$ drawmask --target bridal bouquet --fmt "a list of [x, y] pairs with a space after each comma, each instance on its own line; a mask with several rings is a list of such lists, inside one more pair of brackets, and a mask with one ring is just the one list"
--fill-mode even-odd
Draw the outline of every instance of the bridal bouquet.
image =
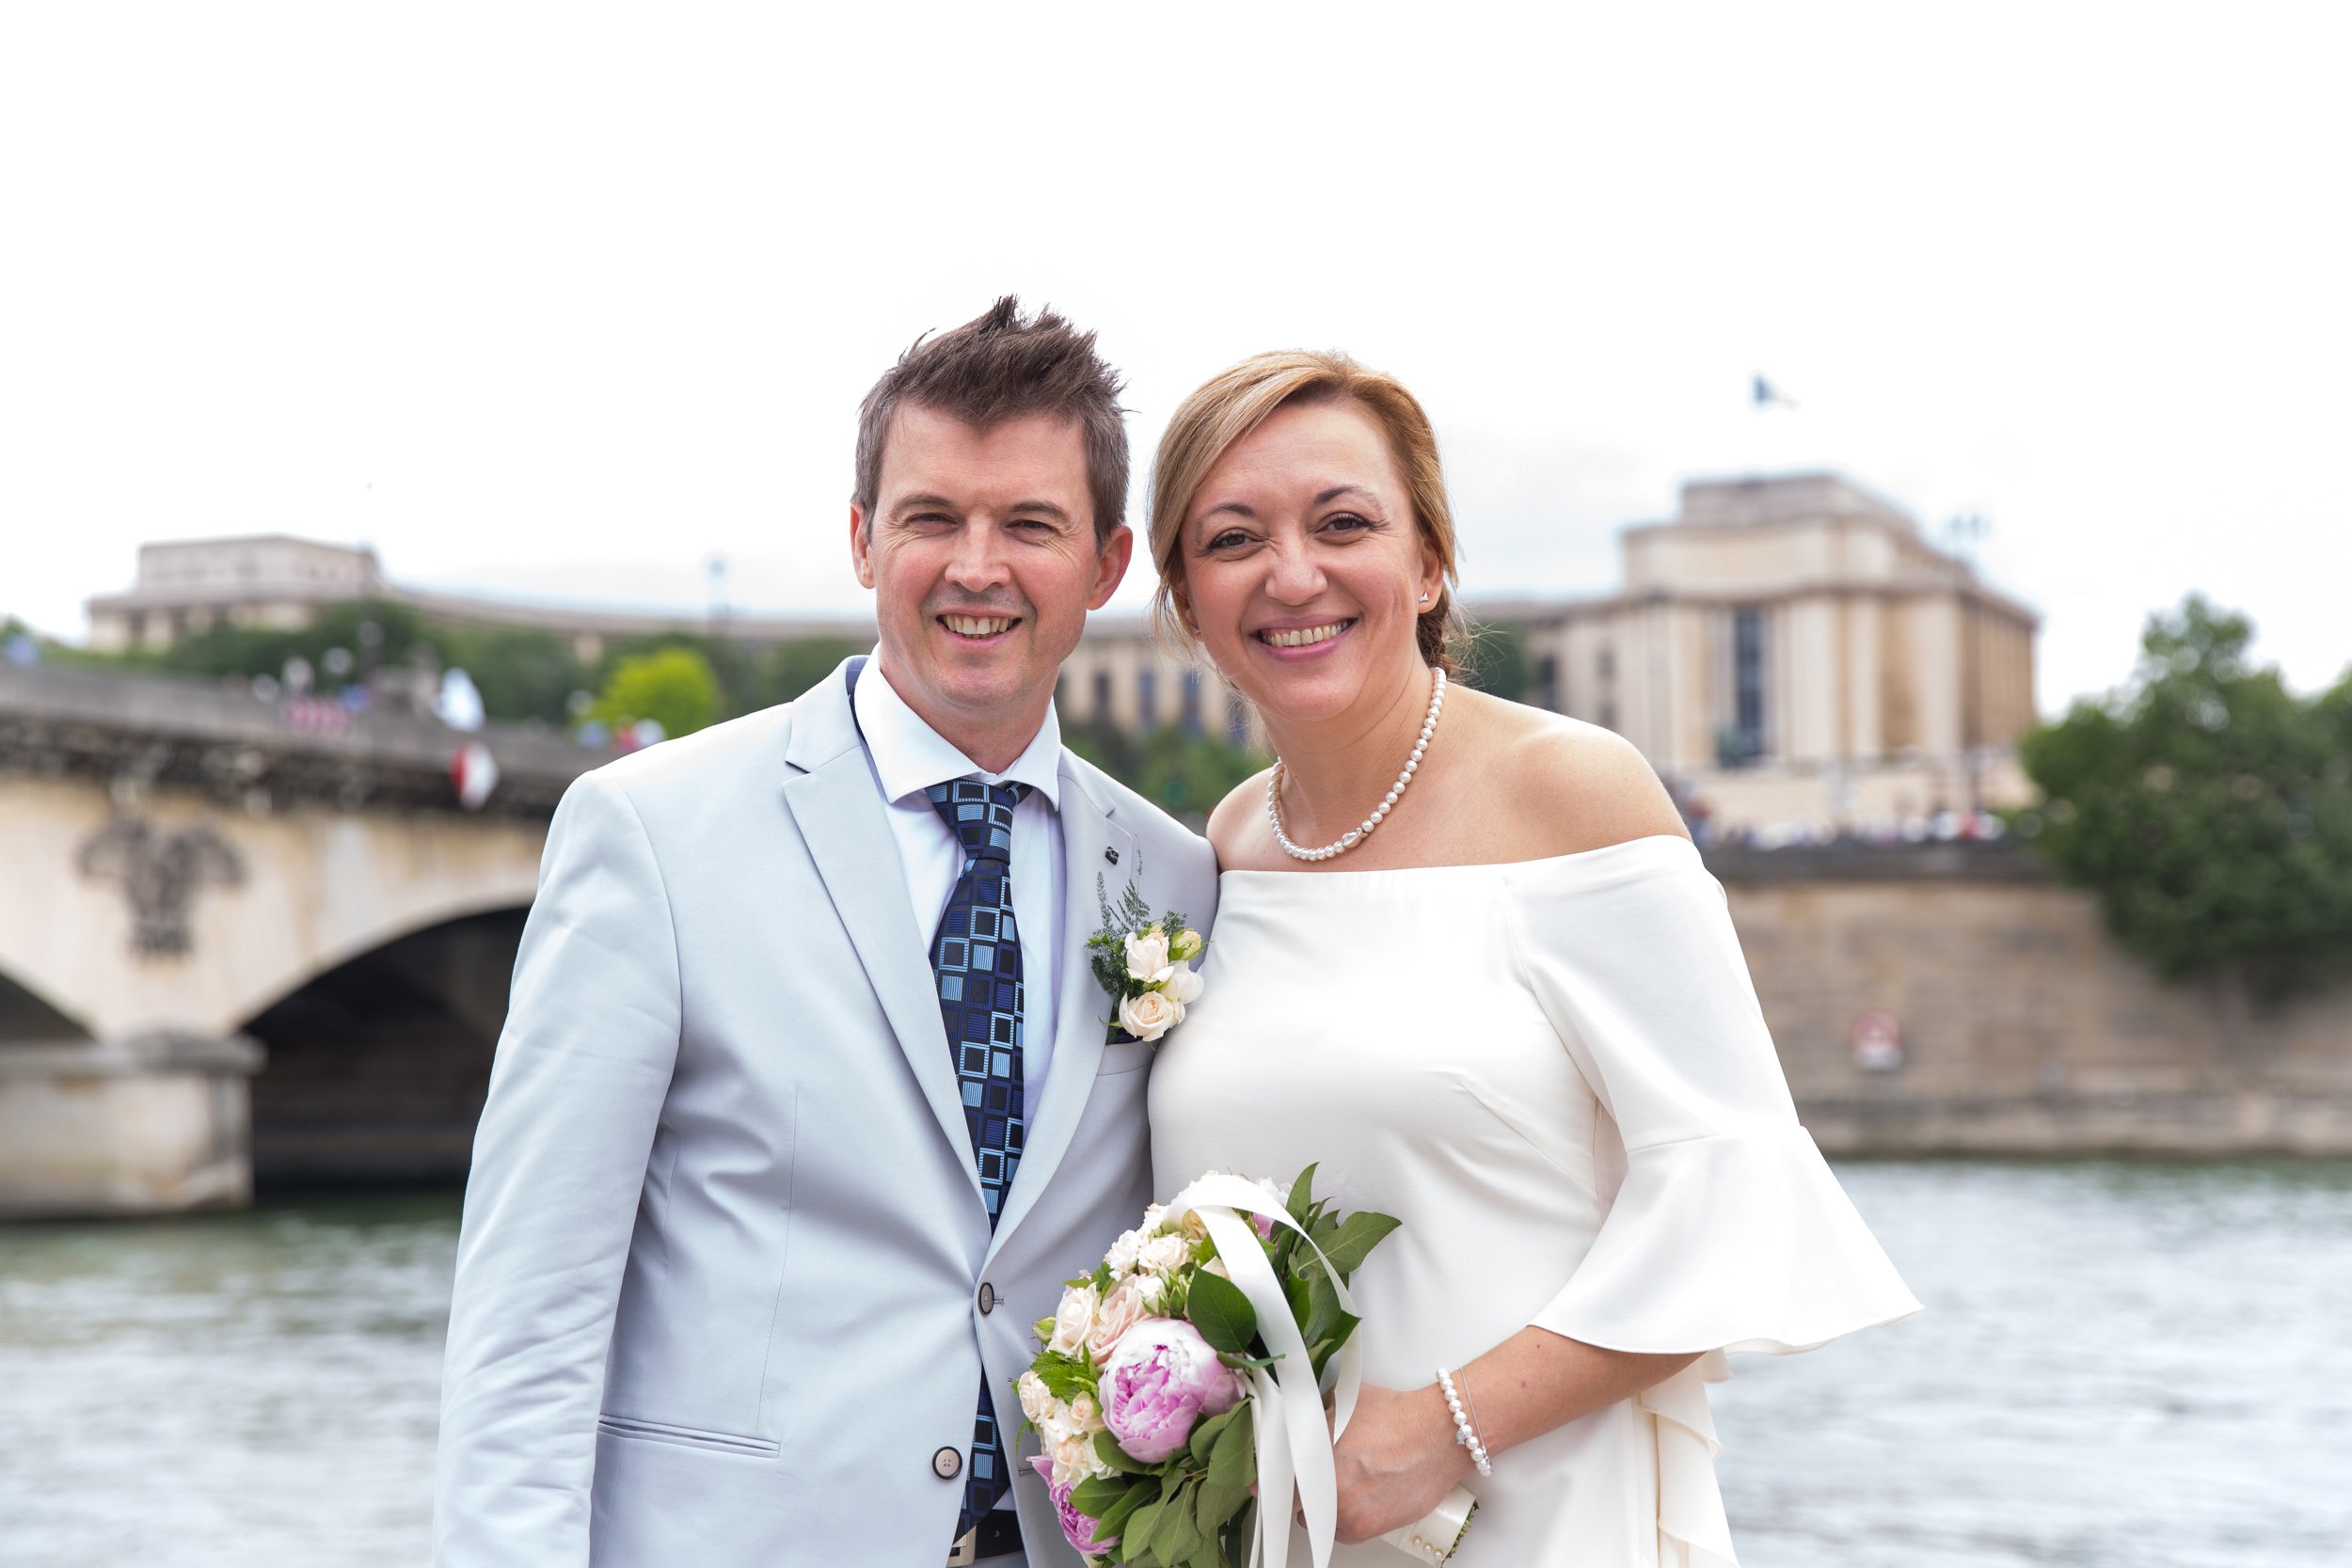
[[[1312, 1196], [1312, 1165], [1284, 1193], [1272, 1183], [1212, 1172], [1120, 1237], [1090, 1276], [1070, 1282], [1055, 1315], [1035, 1324], [1041, 1350], [1016, 1386], [1022, 1408], [1045, 1450], [1029, 1462], [1048, 1484], [1064, 1533], [1091, 1568], [1113, 1562], [1142, 1568], [1229, 1568], [1254, 1560], [1284, 1568], [1291, 1522], [1285, 1506], [1259, 1510], [1252, 1496], [1287, 1500], [1297, 1486], [1316, 1563], [1327, 1561], [1337, 1502], [1330, 1443], [1352, 1413], [1359, 1379], [1347, 1278], [1399, 1222], [1369, 1211], [1343, 1215]], [[1413, 1531], [1446, 1543], [1435, 1555], [1395, 1538], [1405, 1550], [1439, 1561], [1466, 1527], [1470, 1500], [1464, 1492]], [[1323, 1394], [1328, 1371], [1335, 1425], [1327, 1427]]]

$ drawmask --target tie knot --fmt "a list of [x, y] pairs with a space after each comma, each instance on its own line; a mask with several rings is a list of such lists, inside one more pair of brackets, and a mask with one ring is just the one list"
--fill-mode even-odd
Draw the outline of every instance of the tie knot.
[[991, 784], [977, 778], [968, 777], [929, 786], [925, 794], [962, 847], [967, 860], [991, 859], [1009, 863], [1013, 810], [1029, 792], [1030, 785], [1015, 782]]

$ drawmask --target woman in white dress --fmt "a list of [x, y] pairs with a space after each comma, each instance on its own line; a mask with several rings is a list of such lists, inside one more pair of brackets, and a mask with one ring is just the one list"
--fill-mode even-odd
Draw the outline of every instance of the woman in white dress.
[[[1338, 355], [1274, 354], [1247, 360], [1200, 388], [1177, 412], [1158, 451], [1150, 520], [1163, 610], [1259, 709], [1280, 763], [1225, 800], [1210, 823], [1223, 875], [1203, 993], [1160, 1050], [1151, 1097], [1156, 1187], [1165, 1196], [1210, 1168], [1283, 1180], [1319, 1161], [1318, 1192], [1404, 1222], [1356, 1275], [1366, 1388], [1338, 1450], [1341, 1533], [1339, 1562], [1381, 1568], [1401, 1560], [1376, 1537], [1422, 1516], [1459, 1482], [1482, 1498], [1460, 1568], [1733, 1564], [1703, 1384], [1725, 1377], [1724, 1351], [1792, 1352], [1917, 1309], [1796, 1117], [1724, 903], [1658, 780], [1635, 750], [1610, 732], [1448, 684], [1454, 535], [1428, 420], [1403, 387]], [[1491, 1458], [1491, 1477], [1476, 1474], [1464, 1425]], [[1457, 1423], [1438, 1370], [1448, 1370], [1464, 1410]]]

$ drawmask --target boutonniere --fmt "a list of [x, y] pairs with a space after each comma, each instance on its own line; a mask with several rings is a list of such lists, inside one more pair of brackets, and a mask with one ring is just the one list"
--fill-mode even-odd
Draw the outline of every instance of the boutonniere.
[[1109, 1043], [1129, 1039], [1155, 1042], [1184, 1020], [1188, 1006], [1200, 996], [1203, 981], [1190, 963], [1204, 951], [1205, 940], [1178, 912], [1163, 912], [1155, 921], [1131, 879], [1116, 907], [1109, 899], [1101, 874], [1096, 876], [1103, 925], [1087, 942], [1093, 972], [1113, 1004], [1113, 1017], [1107, 1021]]

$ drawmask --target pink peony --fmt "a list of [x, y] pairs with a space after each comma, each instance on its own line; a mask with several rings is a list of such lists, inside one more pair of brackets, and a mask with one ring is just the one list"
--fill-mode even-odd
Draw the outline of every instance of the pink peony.
[[1052, 1478], [1052, 1463], [1043, 1456], [1035, 1456], [1029, 1461], [1032, 1466], [1047, 1483], [1059, 1523], [1071, 1546], [1083, 1556], [1101, 1556], [1119, 1544], [1119, 1538], [1093, 1539], [1100, 1527], [1098, 1521], [1073, 1508], [1069, 1500], [1074, 1484], [1054, 1484]]
[[1199, 1418], [1229, 1410], [1244, 1396], [1243, 1383], [1188, 1323], [1166, 1318], [1150, 1318], [1127, 1331], [1097, 1376], [1104, 1422], [1124, 1452], [1149, 1465], [1164, 1461], [1184, 1448]]
[[1143, 1276], [1130, 1275], [1114, 1288], [1100, 1305], [1093, 1328], [1087, 1337], [1087, 1349], [1098, 1365], [1105, 1361], [1126, 1332], [1150, 1315], [1150, 1307], [1145, 1294], [1146, 1282]]

